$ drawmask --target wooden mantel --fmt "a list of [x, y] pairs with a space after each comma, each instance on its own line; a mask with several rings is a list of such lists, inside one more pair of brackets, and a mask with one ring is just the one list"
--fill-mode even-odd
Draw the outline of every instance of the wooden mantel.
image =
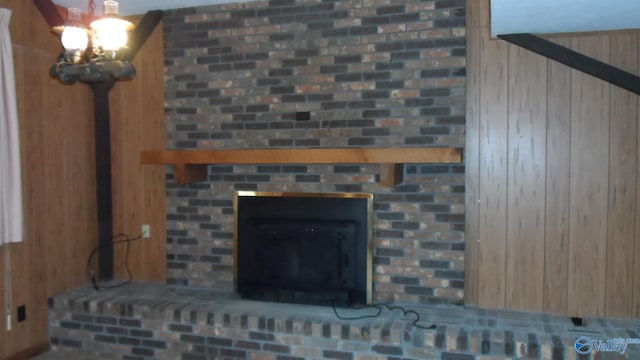
[[450, 147], [422, 147], [420, 148], [341, 148], [319, 149], [266, 149], [244, 150], [149, 150], [141, 152], [141, 164], [171, 164], [175, 166], [174, 178], [176, 183], [181, 184], [206, 180], [207, 176], [207, 165], [214, 164], [231, 164], [235, 165], [246, 164], [362, 164], [375, 163], [380, 164], [380, 184], [384, 186], [392, 186], [402, 182], [402, 166], [406, 163], [462, 163], [462, 149]]

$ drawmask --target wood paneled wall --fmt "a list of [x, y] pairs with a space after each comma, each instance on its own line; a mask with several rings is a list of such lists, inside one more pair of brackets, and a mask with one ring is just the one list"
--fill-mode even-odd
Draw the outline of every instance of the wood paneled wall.
[[[0, 6], [12, 10], [11, 25], [19, 111], [26, 238], [24, 242], [0, 247], [0, 307], [2, 311], [2, 325], [0, 329], [0, 359], [47, 342], [48, 307], [47, 302], [48, 297], [85, 283], [85, 258], [95, 241], [96, 225], [95, 206], [95, 185], [91, 94], [84, 86], [66, 86], [48, 77], [49, 68], [59, 53], [60, 45], [52, 35], [31, 1], [16, 1], [0, 0]], [[12, 330], [7, 332], [5, 326], [4, 282], [5, 276], [5, 251], [10, 251], [12, 288]], [[24, 322], [17, 323], [16, 306], [25, 305], [27, 318]]]
[[[87, 256], [97, 241], [93, 111], [91, 90], [84, 84], [67, 86], [48, 76], [49, 69], [62, 48], [30, 0], [0, 0], [0, 6], [12, 10], [11, 30], [15, 63], [21, 139], [26, 237], [24, 242], [0, 247], [0, 314], [2, 318], [0, 329], [0, 357], [27, 358], [30, 351], [41, 350], [48, 342], [48, 298], [87, 283], [85, 268]], [[113, 150], [115, 218], [141, 222], [127, 227], [117, 220], [113, 231], [137, 235], [143, 221], [158, 229], [162, 229], [166, 211], [164, 201], [164, 169], [139, 169], [131, 164], [140, 162], [137, 148], [160, 148], [164, 146], [163, 86], [162, 31], [160, 26], [138, 56], [135, 63], [139, 77], [127, 84], [117, 84], [112, 93]], [[165, 281], [165, 231], [157, 230], [143, 243], [133, 244], [130, 260], [134, 279]], [[8, 249], [11, 255], [12, 303], [12, 331], [5, 330], [5, 254]], [[16, 307], [26, 305], [27, 320], [17, 323]], [[121, 265], [116, 269], [119, 275], [124, 274]]]
[[[166, 145], [164, 103], [164, 47], [162, 29], [162, 23], [160, 23], [132, 62], [137, 71], [136, 78], [130, 81], [119, 81], [110, 92], [112, 151], [112, 163], [114, 219], [114, 234], [125, 233], [132, 237], [141, 234], [141, 224], [150, 224], [151, 237], [130, 243], [129, 266], [134, 279], [166, 282], [166, 212], [165, 167], [140, 165], [140, 154], [142, 150], [157, 149], [164, 149]], [[115, 275], [120, 278], [127, 278], [125, 264], [126, 246], [117, 246], [115, 250]], [[136, 24], [140, 18], [130, 18]]]
[[[540, 311], [577, 316], [640, 317], [640, 207], [640, 178], [637, 173], [640, 150], [638, 142], [638, 96], [602, 81], [490, 36], [488, 0], [468, 0], [468, 92], [466, 161], [467, 167], [467, 229], [465, 301], [482, 307]], [[640, 32], [609, 32], [596, 34], [550, 37], [551, 40], [636, 74], [640, 73]]]

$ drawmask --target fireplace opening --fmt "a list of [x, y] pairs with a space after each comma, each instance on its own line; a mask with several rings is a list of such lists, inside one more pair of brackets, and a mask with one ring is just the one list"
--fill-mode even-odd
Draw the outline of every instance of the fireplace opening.
[[308, 304], [347, 306], [371, 304], [372, 268], [372, 194], [354, 193], [284, 193], [262, 192], [237, 192], [234, 200], [235, 220], [234, 273], [236, 290], [243, 298], [256, 300]]

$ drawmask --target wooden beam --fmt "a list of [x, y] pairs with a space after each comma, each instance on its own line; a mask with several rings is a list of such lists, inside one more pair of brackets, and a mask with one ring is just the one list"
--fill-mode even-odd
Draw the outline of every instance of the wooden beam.
[[403, 171], [405, 163], [462, 163], [462, 149], [445, 147], [425, 147], [423, 148], [343, 148], [321, 149], [265, 149], [243, 150], [187, 150], [183, 151], [163, 150], [150, 150], [141, 152], [141, 164], [171, 164], [175, 165], [174, 179], [177, 184], [184, 184], [192, 182], [203, 181], [207, 179], [207, 165], [212, 164], [359, 164], [375, 163], [380, 164], [380, 178], [379, 183], [383, 186], [394, 186], [403, 182]]
[[590, 57], [550, 41], [531, 34], [510, 34], [508, 35], [498, 35], [499, 38], [556, 61], [575, 69], [615, 85], [639, 95], [640, 95], [640, 77], [636, 75]]
[[[89, 84], [93, 94], [95, 151], [96, 190], [98, 229], [97, 245], [113, 241], [113, 208], [112, 185], [110, 119], [109, 92], [116, 80], [112, 80]], [[113, 246], [98, 247], [98, 279], [104, 281], [112, 280], [114, 276], [113, 268], [114, 260], [114, 251]]]
[[128, 44], [129, 46], [129, 51], [124, 55], [123, 60], [126, 61], [131, 61], [139, 51], [161, 20], [162, 18], [163, 11], [157, 10], [147, 12], [141, 20], [136, 26], [134, 30], [130, 35]]
[[390, 187], [397, 185], [403, 182], [404, 164], [380, 164], [380, 177], [379, 184], [383, 186]]
[[191, 165], [193, 164], [184, 164], [180, 163], [175, 165], [174, 178], [176, 184], [187, 184], [187, 183], [203, 181], [207, 179], [207, 165], [203, 164]]
[[34, 4], [38, 9], [40, 13], [45, 20], [49, 26], [51, 28], [64, 25], [65, 20], [58, 11], [58, 7], [50, 0], [34, 0]]
[[266, 149], [244, 150], [155, 150], [141, 151], [141, 164], [350, 164], [369, 163], [392, 164], [415, 163], [462, 163], [462, 152], [460, 148], [444, 147], [425, 147], [421, 148], [342, 148], [320, 149]]

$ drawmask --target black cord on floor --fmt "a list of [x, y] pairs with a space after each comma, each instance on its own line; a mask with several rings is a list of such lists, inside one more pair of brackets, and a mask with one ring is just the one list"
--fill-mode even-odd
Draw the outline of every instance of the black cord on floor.
[[[91, 251], [88, 257], [86, 265], [86, 272], [87, 276], [91, 281], [95, 290], [116, 288], [124, 286], [130, 283], [133, 279], [128, 260], [130, 247], [129, 244], [134, 241], [141, 239], [143, 237], [144, 233], [132, 238], [122, 232], [108, 239], [100, 241]], [[100, 285], [97, 280], [91, 263], [93, 258], [97, 253], [100, 250], [107, 247], [116, 245], [118, 244], [126, 244], [125, 251], [125, 268], [128, 275], [128, 279], [120, 283], [112, 285]], [[121, 240], [115, 240], [119, 238], [124, 238]]]
[[437, 325], [433, 324], [427, 326], [418, 324], [421, 320], [420, 314], [413, 310], [408, 310], [403, 307], [399, 306], [393, 306], [387, 303], [381, 303], [369, 305], [364, 307], [358, 310], [369, 309], [375, 309], [378, 311], [374, 314], [370, 315], [365, 315], [353, 317], [345, 317], [340, 315], [337, 310], [334, 302], [332, 300], [332, 308], [334, 313], [338, 319], [343, 320], [359, 320], [369, 318], [377, 318], [381, 313], [384, 306], [388, 311], [401, 310], [405, 316], [411, 314], [415, 316], [415, 318], [412, 323], [413, 326], [417, 328], [426, 330], [435, 329]]

